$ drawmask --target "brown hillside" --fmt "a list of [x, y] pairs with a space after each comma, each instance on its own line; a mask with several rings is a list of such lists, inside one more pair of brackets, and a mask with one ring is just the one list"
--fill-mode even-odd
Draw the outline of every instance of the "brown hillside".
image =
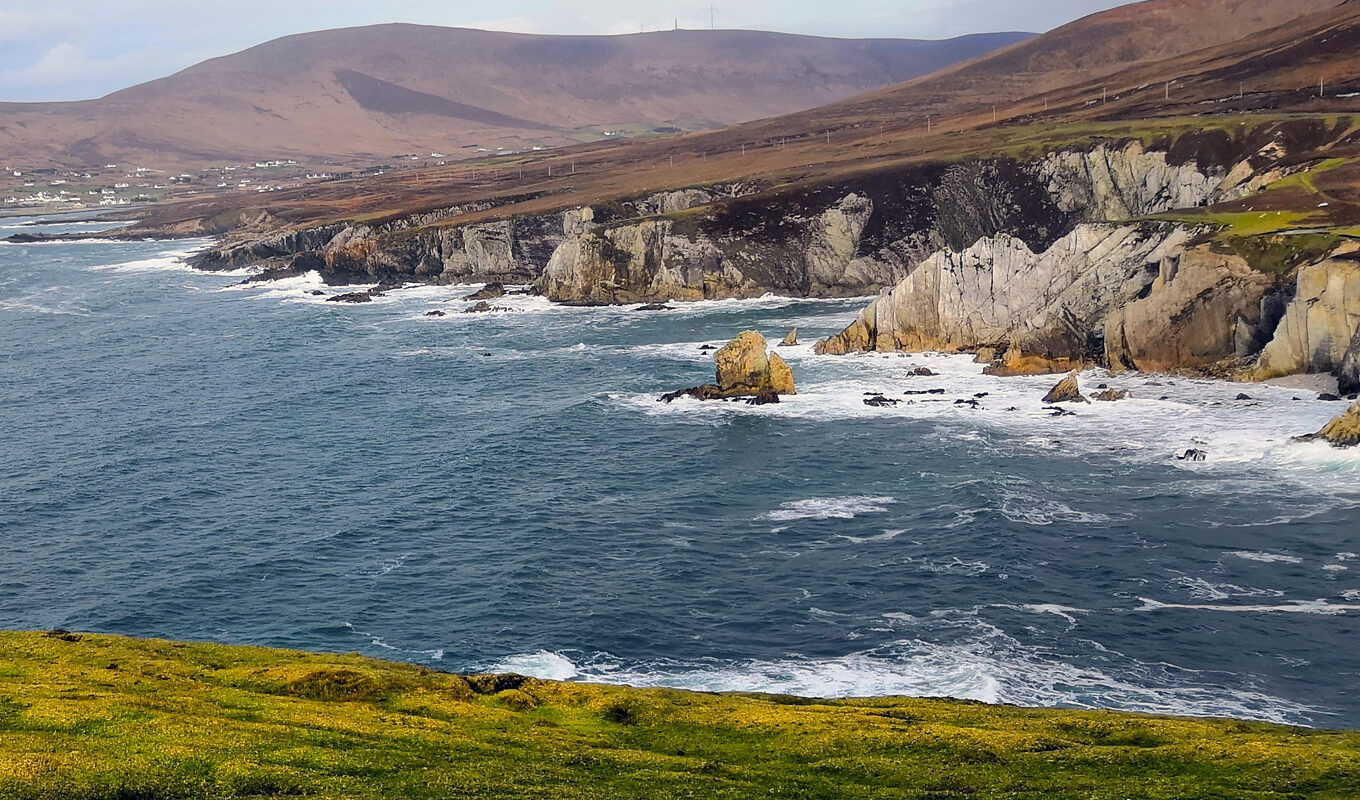
[[[928, 133], [923, 115], [893, 112], [903, 107], [882, 99], [919, 92], [921, 86], [948, 84], [947, 77], [936, 76], [826, 108], [690, 135], [579, 146], [564, 150], [429, 169], [408, 170], [373, 178], [328, 184], [273, 195], [207, 199], [160, 208], [144, 219], [153, 228], [189, 231], [218, 230], [236, 220], [262, 220], [270, 227], [353, 217], [378, 218], [487, 200], [496, 207], [444, 219], [444, 225], [600, 202], [663, 189], [742, 179], [773, 185], [819, 183], [918, 161], [1035, 149], [1088, 136], [1126, 136], [1199, 128], [1250, 128], [1302, 112], [1327, 116], [1360, 112], [1360, 97], [1337, 85], [1360, 84], [1360, 43], [1356, 43], [1360, 3], [1351, 3], [1289, 20], [1283, 25], [1207, 49], [1198, 47], [1170, 59], [1139, 63], [997, 109], [995, 123], [989, 109], [956, 97]], [[1187, 0], [1157, 0], [1108, 12], [1124, 22], [1127, 37], [1140, 38], [1135, 12], [1187, 7]], [[1044, 46], [1053, 36], [1058, 52], [1071, 46], [1072, 25], [1022, 46], [1036, 60], [1045, 59]], [[1326, 99], [1298, 86], [1301, 77], [1319, 72], [1336, 76]], [[1232, 14], [1221, 0], [1200, 0], [1199, 26], [1215, 28], [1219, 13]], [[1099, 14], [1073, 25], [1099, 31], [1109, 29]], [[1167, 101], [1163, 81], [1175, 80], [1176, 91]], [[990, 69], [986, 58], [960, 71]], [[1240, 100], [1228, 87], [1252, 86]], [[1014, 60], [1017, 47], [995, 57]], [[1102, 87], [1109, 87], [1108, 103], [1099, 102]], [[1098, 47], [1111, 46], [1110, 39], [1094, 37]], [[1163, 14], [1147, 17], [1158, 30]]]
[[717, 127], [820, 105], [930, 72], [1023, 39], [1027, 34], [987, 34], [944, 41], [850, 40], [747, 31], [674, 31], [622, 36], [537, 36], [462, 29], [396, 24], [318, 32], [281, 38], [91, 102], [0, 105], [0, 152], [17, 161], [83, 165], [135, 160], [161, 165], [286, 158], [303, 161], [384, 159], [399, 153], [459, 152], [469, 146], [518, 149], [599, 140], [605, 130], [650, 134], [656, 128], [690, 130]]

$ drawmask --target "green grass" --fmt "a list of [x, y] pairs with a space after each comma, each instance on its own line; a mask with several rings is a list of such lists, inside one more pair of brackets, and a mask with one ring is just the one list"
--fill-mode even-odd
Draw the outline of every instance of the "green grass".
[[902, 699], [814, 701], [772, 696], [715, 695], [570, 684], [494, 676], [463, 677], [359, 657], [86, 635], [74, 641], [31, 633], [0, 633], [0, 798], [67, 800], [299, 796], [329, 798], [974, 798], [1057, 800], [1136, 798], [1335, 799], [1360, 797], [1360, 733], [1314, 731], [1240, 722], [1161, 718], [1103, 712], [1033, 710], [945, 701]]

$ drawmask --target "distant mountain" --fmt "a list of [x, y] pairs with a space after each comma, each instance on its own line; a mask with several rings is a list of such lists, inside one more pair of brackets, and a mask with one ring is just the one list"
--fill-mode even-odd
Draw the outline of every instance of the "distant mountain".
[[182, 164], [268, 158], [374, 159], [401, 153], [451, 152], [464, 147], [512, 148], [589, 141], [605, 136], [718, 127], [817, 106], [919, 76], [1031, 37], [1022, 33], [983, 34], [942, 41], [883, 39], [848, 40], [752, 31], [674, 31], [618, 36], [542, 36], [397, 24], [290, 35], [94, 101], [0, 105], [0, 152], [19, 161], [47, 160], [72, 165], [143, 159]]
[[1049, 32], [933, 74], [777, 120], [743, 128], [743, 136], [760, 136], [764, 126], [773, 131], [834, 128], [903, 116], [948, 115], [1010, 105], [1025, 98], [1087, 84], [1134, 68], [1159, 64], [1234, 43], [1309, 15], [1337, 8], [1360, 8], [1353, 0], [1195, 0], [1145, 0], [1091, 15]]

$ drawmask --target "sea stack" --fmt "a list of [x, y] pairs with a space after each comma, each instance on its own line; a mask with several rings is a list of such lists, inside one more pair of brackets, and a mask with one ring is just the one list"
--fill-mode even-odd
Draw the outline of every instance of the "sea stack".
[[708, 384], [671, 393], [662, 397], [663, 403], [686, 396], [702, 400], [753, 397], [766, 397], [796, 394], [792, 370], [780, 356], [768, 350], [767, 341], [759, 332], [745, 330], [714, 354], [716, 369], [716, 384]]
[[1076, 370], [1072, 371], [1061, 381], [1044, 397], [1043, 402], [1051, 404], [1062, 403], [1083, 403], [1090, 402], [1080, 393]]

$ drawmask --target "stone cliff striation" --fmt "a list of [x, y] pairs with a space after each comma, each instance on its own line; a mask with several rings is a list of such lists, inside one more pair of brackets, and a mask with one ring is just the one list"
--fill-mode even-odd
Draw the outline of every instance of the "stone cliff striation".
[[[1334, 373], [1345, 393], [1360, 390], [1360, 264], [1353, 245], [1330, 245], [1295, 268], [1282, 270], [1254, 264], [1251, 249], [1225, 246], [1212, 229], [1147, 219], [1159, 213], [1247, 197], [1300, 167], [1285, 164], [1285, 149], [1273, 140], [1233, 165], [1204, 169], [1188, 163], [1175, 168], [1164, 153], [1146, 151], [1135, 144], [1118, 151], [1105, 147], [1051, 154], [1036, 166], [1060, 212], [1081, 219], [1068, 234], [1040, 250], [1006, 233], [985, 237], [966, 247], [948, 247], [927, 257], [909, 275], [881, 293], [846, 330], [817, 344], [819, 354], [906, 350], [977, 352], [996, 374], [1064, 371], [1084, 363], [1147, 371], [1188, 372], [1257, 379], [1300, 373]], [[1307, 254], [1283, 236], [1266, 245]]]

